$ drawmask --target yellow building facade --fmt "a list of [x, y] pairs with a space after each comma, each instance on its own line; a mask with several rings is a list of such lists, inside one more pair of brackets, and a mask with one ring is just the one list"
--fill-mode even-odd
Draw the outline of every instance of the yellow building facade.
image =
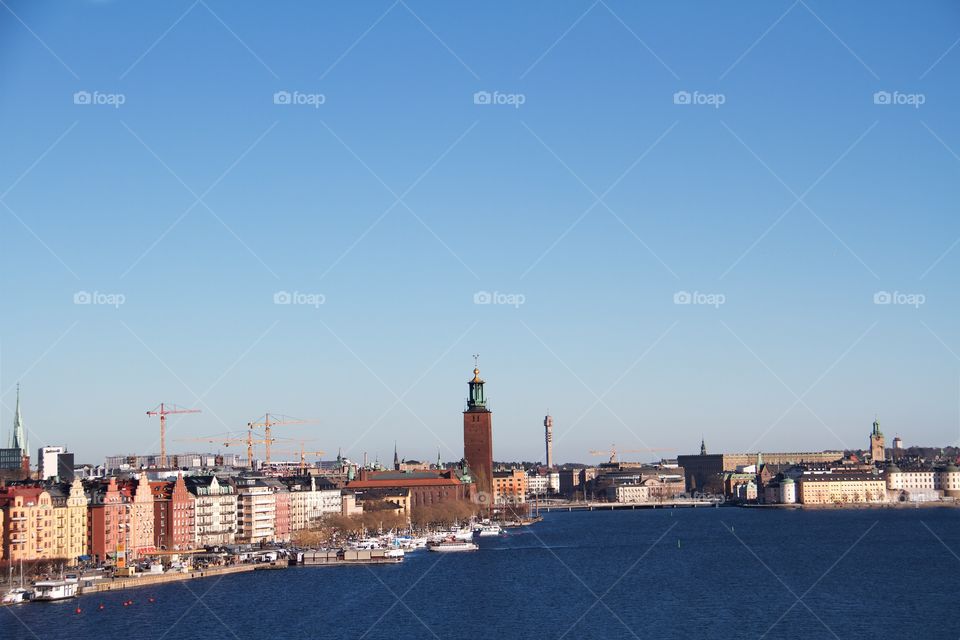
[[15, 563], [21, 560], [27, 561], [51, 559], [55, 557], [53, 517], [53, 510], [50, 493], [39, 488], [27, 487], [8, 487], [0, 490], [0, 511], [2, 511], [2, 557], [5, 562]]
[[886, 501], [886, 483], [884, 479], [876, 476], [855, 474], [832, 474], [825, 474], [804, 476], [799, 479], [798, 502], [807, 505], [862, 504], [879, 503]]
[[69, 493], [64, 501], [54, 504], [53, 511], [54, 543], [54, 551], [55, 557], [75, 562], [78, 557], [87, 554], [87, 499], [81, 481], [77, 477], [70, 486]]

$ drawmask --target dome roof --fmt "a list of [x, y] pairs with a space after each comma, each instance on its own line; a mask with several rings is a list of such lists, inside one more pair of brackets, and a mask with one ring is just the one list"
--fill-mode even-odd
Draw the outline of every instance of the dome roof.
[[893, 473], [900, 473], [901, 471], [898, 466], [892, 463], [885, 468], [885, 472], [888, 474]]
[[951, 473], [960, 472], [960, 468], [956, 467], [958, 466], [952, 462], [949, 462], [944, 469], [944, 471]]
[[781, 481], [781, 484], [793, 484], [795, 481], [791, 478], [788, 477]]

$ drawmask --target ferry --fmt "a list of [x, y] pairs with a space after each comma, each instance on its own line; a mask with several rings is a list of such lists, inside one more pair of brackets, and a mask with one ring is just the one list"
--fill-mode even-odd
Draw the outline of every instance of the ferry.
[[428, 542], [427, 549], [434, 552], [451, 552], [474, 551], [478, 549], [478, 545], [472, 542], [468, 542], [454, 539], [450, 539], [437, 542]]
[[43, 581], [34, 583], [34, 591], [30, 599], [33, 601], [53, 601], [67, 599], [76, 597], [79, 585], [77, 581], [58, 580], [56, 581]]

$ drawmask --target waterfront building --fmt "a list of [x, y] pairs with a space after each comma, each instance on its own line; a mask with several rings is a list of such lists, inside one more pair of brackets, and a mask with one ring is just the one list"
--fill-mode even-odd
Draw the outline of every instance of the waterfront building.
[[115, 477], [111, 477], [105, 482], [97, 482], [88, 486], [88, 536], [87, 545], [88, 553], [96, 563], [112, 563], [119, 567], [126, 566], [127, 552], [130, 547], [131, 501], [129, 494], [121, 490]]
[[723, 473], [728, 472], [735, 472], [738, 467], [767, 464], [775, 467], [807, 463], [830, 463], [840, 461], [843, 457], [842, 451], [805, 452], [780, 452], [708, 454], [704, 442], [701, 442], [701, 455], [679, 455], [677, 461], [684, 471], [687, 490], [706, 493], [719, 493], [723, 491]]
[[479, 500], [489, 502], [493, 497], [493, 456], [492, 433], [492, 413], [486, 406], [484, 390], [484, 381], [480, 378], [479, 369], [475, 366], [474, 377], [468, 382], [469, 396], [466, 409], [463, 414], [464, 457], [476, 484]]
[[800, 477], [798, 493], [799, 502], [806, 505], [856, 504], [883, 503], [886, 499], [886, 483], [880, 476], [872, 474], [848, 473], [825, 473], [823, 474], [806, 474]]
[[131, 493], [130, 534], [130, 546], [128, 550], [134, 559], [155, 552], [154, 529], [154, 511], [153, 496], [148, 479], [145, 473], [141, 473], [137, 478], [135, 487], [130, 484], [126, 485], [126, 490]]
[[312, 475], [308, 477], [292, 477], [280, 479], [286, 486], [289, 493], [290, 511], [290, 531], [297, 531], [309, 528], [316, 525], [326, 514], [340, 514], [342, 507], [341, 489], [333, 482], [325, 478]]
[[549, 474], [541, 474], [534, 470], [527, 471], [527, 496], [546, 496], [550, 487]]
[[898, 501], [921, 501], [938, 500], [944, 497], [960, 498], [960, 469], [952, 462], [941, 468], [925, 467], [899, 467], [894, 464], [888, 465], [885, 469], [886, 486], [891, 500]]
[[870, 437], [870, 449], [871, 461], [874, 463], [882, 462], [886, 460], [885, 451], [885, 444], [884, 437], [880, 429], [879, 421], [875, 419], [872, 425], [872, 429]]
[[361, 469], [358, 479], [347, 483], [346, 488], [357, 494], [370, 489], [409, 489], [412, 509], [422, 505], [431, 505], [445, 501], [468, 500], [476, 500], [476, 488], [474, 483], [462, 481], [455, 470], [437, 470], [410, 472], [376, 471]]
[[208, 476], [190, 476], [184, 479], [188, 491], [194, 498], [195, 532], [194, 546], [198, 548], [234, 544], [238, 521], [237, 496], [233, 485], [220, 482], [215, 475]]
[[79, 558], [87, 554], [87, 522], [88, 512], [87, 498], [82, 483], [78, 478], [74, 478], [70, 484], [60, 483], [52, 485], [49, 490], [53, 511], [54, 547], [54, 556], [74, 563]]
[[290, 499], [290, 493], [285, 489], [280, 489], [274, 488], [275, 508], [274, 537], [274, 541], [279, 542], [289, 542], [291, 538]]
[[7, 563], [15, 563], [21, 560], [26, 561], [53, 559], [55, 555], [53, 524], [53, 509], [50, 494], [41, 487], [20, 486], [0, 487], [0, 526], [2, 526], [2, 554], [0, 558]]
[[358, 507], [361, 511], [367, 512], [374, 504], [378, 510], [390, 505], [395, 507], [394, 511], [403, 515], [409, 519], [411, 512], [411, 493], [409, 489], [391, 488], [386, 488], [382, 489], [367, 489], [360, 493], [355, 494]]
[[236, 542], [255, 544], [274, 541], [276, 534], [276, 495], [273, 489], [261, 481], [239, 478], [236, 485], [237, 493], [237, 517]]
[[58, 473], [58, 455], [66, 452], [66, 448], [61, 446], [46, 446], [38, 449], [38, 476], [39, 480], [44, 481], [51, 479], [57, 479]]
[[150, 487], [153, 495], [154, 517], [154, 544], [157, 549], [172, 551], [180, 551], [194, 549], [196, 539], [196, 502], [188, 490], [182, 474], [178, 474], [176, 481], [158, 482], [151, 482]]
[[528, 492], [527, 475], [523, 469], [514, 469], [509, 471], [497, 471], [493, 473], [493, 488], [494, 504], [498, 505], [515, 504], [524, 504], [526, 501], [526, 496]]
[[583, 469], [574, 468], [572, 469], [563, 469], [558, 472], [560, 493], [566, 497], [572, 499], [579, 497], [583, 498]]

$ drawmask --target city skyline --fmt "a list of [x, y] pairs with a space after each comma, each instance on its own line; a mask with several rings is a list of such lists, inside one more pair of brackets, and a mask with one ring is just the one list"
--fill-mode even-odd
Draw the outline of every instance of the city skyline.
[[31, 446], [64, 445], [84, 463], [114, 454], [159, 452], [157, 420], [144, 414], [162, 401], [203, 410], [199, 415], [170, 417], [167, 451], [197, 449], [177, 439], [236, 431], [267, 411], [319, 419], [320, 425], [279, 428], [276, 437], [310, 438], [318, 449], [388, 459], [397, 440], [405, 457], [459, 459], [470, 355], [478, 352], [495, 426], [494, 460], [542, 459], [546, 408], [553, 417], [556, 461], [588, 461], [588, 451], [610, 445], [694, 453], [703, 435], [712, 451], [810, 451], [864, 447], [874, 418], [907, 445], [955, 446], [960, 438], [960, 301], [955, 285], [959, 267], [958, 156], [956, 5], [884, 5], [872, 13], [825, 3], [773, 3], [740, 15], [718, 7], [635, 6], [625, 3], [503, 5], [495, 12], [409, 3], [300, 7], [267, 14], [227, 3], [183, 1], [137, 8], [125, 1], [57, 5], [6, 0], [1, 8], [0, 127], [7, 151], [0, 159], [0, 300], [0, 437], [10, 437], [16, 384], [22, 383], [23, 420]]

